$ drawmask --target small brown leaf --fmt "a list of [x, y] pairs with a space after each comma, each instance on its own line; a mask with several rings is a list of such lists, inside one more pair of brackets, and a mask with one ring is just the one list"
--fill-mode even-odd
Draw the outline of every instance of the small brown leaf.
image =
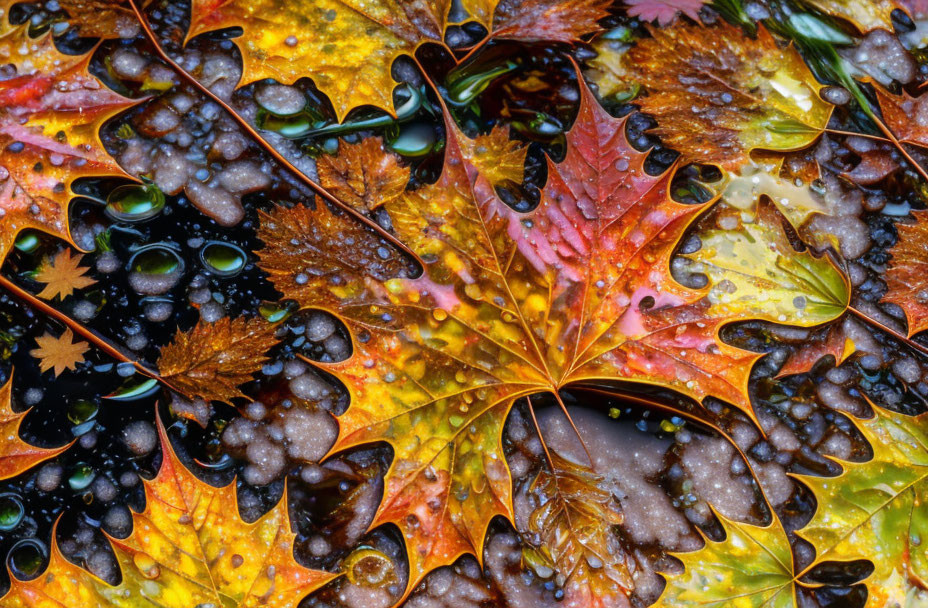
[[72, 294], [74, 290], [84, 288], [96, 283], [95, 279], [84, 275], [90, 268], [79, 266], [82, 256], [71, 257], [70, 249], [65, 248], [49, 260], [45, 260], [39, 270], [34, 277], [36, 281], [46, 284], [45, 288], [36, 296], [48, 300], [58, 298], [62, 300]]
[[362, 212], [369, 212], [402, 195], [409, 180], [410, 168], [399, 165], [397, 156], [385, 153], [382, 141], [379, 137], [370, 137], [356, 144], [340, 142], [338, 157], [326, 155], [318, 158], [317, 167], [320, 181], [333, 195]]
[[75, 370], [77, 365], [85, 360], [83, 355], [90, 349], [88, 343], [81, 341], [73, 342], [74, 335], [70, 329], [66, 329], [58, 338], [47, 332], [35, 340], [39, 348], [30, 351], [30, 355], [40, 360], [40, 369], [43, 373], [53, 368], [56, 377], [66, 369]]
[[198, 322], [194, 328], [186, 332], [178, 331], [172, 343], [162, 348], [158, 364], [162, 377], [187, 397], [229, 403], [235, 398], [244, 396], [238, 387], [249, 381], [268, 359], [266, 352], [278, 343], [274, 326], [259, 318], [239, 318], [232, 320], [226, 317], [214, 323]]

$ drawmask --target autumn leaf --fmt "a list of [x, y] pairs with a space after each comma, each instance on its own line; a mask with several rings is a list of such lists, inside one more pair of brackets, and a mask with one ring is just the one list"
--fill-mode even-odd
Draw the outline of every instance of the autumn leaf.
[[[726, 170], [737, 171], [747, 162], [749, 153], [754, 149], [784, 151], [802, 148], [810, 144], [819, 136], [829, 120], [833, 107], [820, 99], [818, 93], [821, 88], [793, 46], [780, 48], [764, 27], [759, 27], [756, 39], [750, 38], [738, 27], [722, 22], [718, 26], [708, 27], [679, 23], [671, 28], [651, 28], [652, 37], [640, 40], [617, 61], [600, 58], [598, 78], [608, 81], [638, 82], [648, 93], [636, 100], [643, 111], [655, 117], [658, 126], [653, 130], [669, 146], [681, 152], [686, 160], [717, 164]], [[600, 55], [620, 52], [608, 46], [599, 46]]]
[[897, 223], [898, 241], [890, 250], [891, 258], [885, 277], [887, 291], [883, 299], [900, 306], [905, 313], [908, 323], [908, 335], [911, 336], [928, 328], [928, 211], [911, 211], [915, 220], [914, 224]]
[[49, 449], [33, 446], [20, 439], [19, 431], [21, 423], [28, 411], [14, 412], [12, 408], [12, 375], [0, 389], [0, 434], [4, 439], [0, 444], [0, 480], [4, 480], [14, 478], [37, 464], [60, 454], [69, 448], [71, 444], [56, 448]]
[[815, 565], [827, 561], [847, 562], [863, 559], [873, 562], [874, 570], [866, 580], [868, 591], [867, 607], [921, 605], [906, 603], [906, 597], [916, 595], [928, 602], [928, 555], [923, 544], [928, 535], [928, 413], [913, 417], [893, 412], [872, 404], [875, 416], [869, 419], [856, 421], [859, 429], [872, 448], [873, 458], [865, 462], [836, 461], [845, 469], [837, 478], [798, 476], [816, 496], [818, 508], [812, 520], [798, 534], [816, 547]]
[[[392, 63], [401, 55], [412, 55], [423, 42], [442, 43], [451, 4], [450, 0], [326, 0], [282, 2], [278, 0], [193, 0], [187, 41], [200, 34], [232, 27], [242, 27], [242, 35], [233, 39], [242, 53], [243, 65], [242, 86], [268, 77], [288, 85], [303, 77], [311, 77], [317, 87], [331, 99], [339, 122], [356, 106], [371, 105], [394, 113], [392, 91], [396, 83], [391, 74]], [[483, 23], [501, 37], [531, 41], [544, 40], [574, 42], [584, 33], [597, 31], [596, 21], [605, 15], [606, 0], [465, 0], [464, 7], [474, 19]]]
[[618, 595], [624, 604], [626, 594], [634, 585], [626, 562], [627, 558], [613, 529], [624, 521], [612, 492], [603, 487], [603, 479], [593, 470], [551, 453], [550, 467], [542, 470], [531, 483], [531, 491], [541, 496], [541, 503], [534, 509], [527, 522], [528, 544], [523, 550], [524, 561], [537, 572], [546, 569], [555, 573], [557, 586], [564, 590], [563, 607], [568, 608], [604, 608], [619, 605]]
[[72, 330], [67, 328], [58, 338], [47, 332], [35, 339], [39, 348], [29, 351], [32, 357], [39, 359], [41, 373], [53, 369], [56, 377], [66, 370], [76, 370], [77, 364], [84, 362], [84, 355], [90, 348], [88, 343], [82, 341], [74, 342]]
[[133, 533], [126, 539], [108, 538], [121, 568], [121, 584], [112, 586], [70, 562], [62, 555], [57, 543], [53, 541], [49, 564], [44, 573], [31, 580], [20, 580], [11, 575], [11, 588], [0, 600], [0, 605], [10, 608], [37, 608], [54, 605], [101, 608], [152, 605], [168, 608], [190, 608], [194, 606], [237, 608], [268, 606], [276, 608], [296, 607], [302, 598], [336, 576], [326, 572], [307, 569], [295, 561], [293, 554], [294, 537], [287, 510], [287, 491], [274, 508], [252, 523], [245, 522], [240, 516], [235, 481], [220, 489], [206, 484], [185, 468], [176, 455], [163, 428], [159, 425], [164, 457], [157, 477], [145, 483], [145, 511], [133, 514]]
[[33, 278], [38, 282], [47, 284], [36, 296], [49, 300], [56, 298], [64, 299], [72, 294], [77, 289], [82, 289], [96, 283], [94, 279], [84, 275], [90, 268], [79, 266], [82, 256], [71, 257], [70, 249], [66, 248], [58, 252], [52, 260], [47, 260], [43, 263]]
[[177, 331], [172, 343], [162, 347], [158, 363], [160, 374], [170, 385], [189, 398], [199, 397], [207, 401], [217, 401], [229, 403], [237, 397], [246, 397], [237, 387], [254, 379], [252, 375], [260, 370], [269, 359], [266, 353], [278, 343], [274, 326], [260, 318], [248, 318], [240, 317], [233, 320], [225, 317], [213, 323], [201, 320], [189, 331]]
[[833, 357], [835, 366], [839, 365], [856, 352], [856, 345], [848, 336], [842, 324], [835, 324], [810, 336], [798, 349], [787, 358], [777, 374], [777, 378], [809, 372], [824, 357], [829, 355]]
[[866, 33], [876, 29], [884, 29], [890, 32], [894, 30], [891, 14], [897, 8], [901, 9], [903, 5], [889, 0], [802, 0], [807, 4], [825, 13], [842, 19], [851, 23], [862, 33]]
[[716, 541], [706, 538], [704, 547], [694, 552], [673, 554], [683, 562], [684, 570], [681, 574], [666, 574], [667, 584], [655, 608], [716, 608], [747, 607], [798, 608], [793, 557], [786, 531], [776, 515], [768, 525], [760, 526], [734, 521], [716, 513], [726, 535], [724, 540]]
[[629, 16], [639, 18], [644, 21], [655, 21], [662, 26], [667, 26], [674, 22], [679, 14], [683, 14], [695, 21], [699, 22], [698, 12], [705, 3], [704, 0], [625, 0]]
[[[83, 37], [87, 37], [107, 39], [130, 38], [136, 35], [139, 29], [137, 20], [131, 8], [125, 3], [119, 0], [58, 0], [58, 5], [69, 14], [73, 28]], [[140, 2], [141, 6], [148, 2]]]
[[[566, 156], [562, 163], [547, 162], [548, 180], [535, 211], [518, 214], [502, 202], [452, 122], [448, 121], [445, 165], [438, 180], [385, 204], [398, 237], [426, 262], [421, 277], [413, 279], [401, 260], [377, 253], [389, 251], [329, 208], [281, 207], [262, 217], [260, 263], [280, 292], [304, 306], [323, 308], [343, 319], [354, 337], [354, 355], [342, 363], [318, 364], [347, 386], [352, 404], [339, 419], [340, 433], [334, 451], [383, 440], [394, 447], [394, 460], [387, 475], [383, 500], [373, 524], [394, 523], [404, 532], [410, 563], [409, 590], [426, 572], [467, 552], [481, 555], [486, 527], [495, 515], [511, 516], [510, 478], [499, 441], [503, 423], [514, 399], [539, 392], [558, 394], [559, 389], [577, 382], [621, 380], [669, 387], [698, 400], [710, 394], [726, 400], [753, 416], [747, 393], [748, 373], [759, 356], [722, 343], [717, 333], [726, 322], [751, 318], [783, 321], [779, 312], [756, 306], [716, 308], [707, 298], [708, 290], [691, 290], [672, 280], [669, 261], [688, 225], [712, 203], [685, 205], [669, 199], [670, 172], [654, 178], [643, 171], [646, 154], [632, 149], [625, 136], [625, 119], [611, 118], [583, 87], [577, 121], [566, 136]], [[786, 322], [819, 323], [825, 319], [806, 316]]]
[[362, 212], [369, 212], [402, 195], [409, 180], [410, 170], [400, 164], [397, 156], [383, 153], [383, 141], [378, 137], [369, 137], [355, 144], [342, 141], [339, 145], [339, 152], [337, 156], [323, 155], [317, 161], [317, 169], [321, 184], [331, 192], [335, 197]]
[[19, 232], [28, 228], [37, 229], [71, 242], [68, 226], [68, 202], [74, 195], [72, 183], [83, 177], [127, 176], [104, 149], [98, 133], [103, 123], [135, 103], [111, 91], [87, 71], [91, 53], [79, 56], [64, 55], [57, 50], [50, 33], [33, 40], [27, 35], [28, 24], [10, 28], [0, 36], [0, 53], [15, 74], [0, 81], [0, 222], [0, 260], [4, 259]]
[[926, 118], [928, 118], [928, 95], [913, 97], [903, 90], [901, 95], [895, 95], [887, 91], [883, 87], [874, 85], [873, 90], [875, 91], [881, 112], [886, 123], [893, 133], [900, 141], [928, 148], [928, 130], [924, 126]]
[[799, 231], [814, 214], [830, 214], [832, 210], [826, 203], [821, 196], [812, 190], [810, 183], [804, 182], [796, 183], [796, 179], [781, 175], [781, 162], [750, 162], [742, 167], [737, 173], [726, 173], [722, 184], [719, 188], [726, 203], [742, 210], [753, 210], [764, 196], [769, 198], [789, 221], [792, 226]]

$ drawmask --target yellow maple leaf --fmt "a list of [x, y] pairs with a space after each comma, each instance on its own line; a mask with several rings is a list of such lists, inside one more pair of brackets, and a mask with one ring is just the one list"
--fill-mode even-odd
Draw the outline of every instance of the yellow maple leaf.
[[71, 256], [70, 249], [62, 249], [53, 259], [44, 262], [34, 277], [36, 281], [47, 284], [36, 296], [48, 300], [55, 298], [63, 299], [71, 295], [75, 289], [81, 289], [95, 284], [97, 280], [84, 275], [90, 268], [79, 266], [82, 255]]
[[74, 371], [77, 365], [85, 360], [83, 355], [90, 348], [87, 342], [79, 341], [73, 342], [74, 335], [70, 329], [66, 329], [58, 338], [47, 332], [43, 336], [36, 338], [36, 342], [39, 347], [30, 351], [30, 355], [39, 360], [41, 373], [53, 369], [56, 377], [68, 369]]

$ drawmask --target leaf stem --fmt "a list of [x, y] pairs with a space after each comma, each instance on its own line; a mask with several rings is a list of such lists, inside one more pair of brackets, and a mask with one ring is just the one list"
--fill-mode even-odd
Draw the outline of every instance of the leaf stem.
[[325, 199], [375, 232], [381, 237], [423, 265], [425, 264], [420, 257], [391, 233], [369, 218], [333, 195], [324, 187], [301, 171], [287, 159], [242, 116], [226, 102], [220, 98], [172, 59], [159, 43], [156, 35], [135, 0], [129, 0], [128, 3], [135, 15], [146, 37], [152, 45], [157, 55], [188, 83], [226, 111], [230, 116], [247, 134], [278, 162], [314, 191], [318, 195]]

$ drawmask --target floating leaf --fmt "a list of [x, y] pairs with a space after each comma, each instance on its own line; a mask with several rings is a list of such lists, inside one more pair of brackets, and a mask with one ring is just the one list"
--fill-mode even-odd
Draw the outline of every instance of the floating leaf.
[[[748, 374], [758, 355], [722, 343], [717, 332], [726, 322], [751, 318], [782, 320], [782, 314], [757, 305], [715, 308], [703, 292], [685, 288], [670, 277], [670, 258], [686, 227], [711, 204], [676, 204], [668, 195], [671, 172], [654, 178], [643, 171], [646, 154], [632, 149], [625, 136], [626, 119], [611, 118], [582, 87], [579, 114], [566, 139], [566, 157], [560, 164], [548, 160], [547, 179], [538, 207], [530, 213], [517, 213], [502, 202], [460, 133], [448, 120], [445, 164], [439, 180], [385, 204], [396, 232], [425, 262], [422, 276], [411, 280], [402, 263], [358, 228], [324, 206], [280, 208], [262, 218], [260, 264], [281, 293], [305, 307], [325, 308], [343, 319], [354, 337], [354, 355], [343, 362], [320, 365], [346, 383], [352, 403], [339, 419], [340, 433], [334, 450], [380, 441], [393, 445], [395, 457], [385, 481], [384, 499], [373, 524], [394, 523], [404, 532], [410, 563], [409, 590], [428, 572], [468, 552], [481, 555], [487, 525], [495, 515], [511, 516], [510, 479], [500, 444], [501, 428], [514, 399], [537, 392], [554, 392], [575, 382], [619, 380], [665, 386], [698, 400], [712, 394], [753, 415], [747, 395]], [[822, 322], [825, 318], [808, 316], [788, 322]]]
[[43, 263], [34, 277], [35, 281], [47, 284], [36, 296], [49, 300], [57, 297], [62, 300], [70, 295], [77, 289], [82, 289], [96, 283], [94, 279], [85, 275], [89, 268], [80, 266], [81, 254], [72, 258], [69, 247], [58, 252], [52, 260], [47, 260]]
[[816, 564], [826, 561], [850, 562], [860, 559], [870, 560], [875, 568], [866, 581], [868, 592], [867, 608], [919, 605], [906, 603], [906, 596], [920, 595], [922, 603], [928, 598], [928, 555], [923, 544], [928, 535], [928, 413], [913, 417], [899, 414], [871, 404], [875, 414], [873, 418], [857, 421], [857, 426], [872, 448], [873, 458], [866, 462], [838, 461], [845, 470], [836, 478], [805, 476], [798, 477], [813, 491], [819, 506], [812, 520], [798, 533], [816, 547]]
[[39, 348], [30, 351], [30, 355], [39, 360], [41, 373], [53, 369], [56, 377], [68, 369], [72, 371], [76, 369], [77, 364], [84, 362], [84, 355], [90, 348], [88, 343], [82, 341], [74, 342], [72, 330], [67, 328], [58, 338], [47, 332], [35, 340]]
[[248, 524], [240, 517], [235, 481], [220, 489], [206, 484], [185, 468], [175, 453], [164, 430], [160, 428], [164, 457], [157, 477], [145, 483], [145, 511], [133, 514], [133, 533], [126, 539], [109, 538], [121, 570], [122, 582], [113, 587], [65, 559], [55, 540], [47, 570], [35, 579], [25, 581], [12, 578], [10, 591], [0, 600], [0, 605], [11, 608], [37, 608], [49, 606], [91, 606], [103, 608], [152, 605], [167, 608], [217, 607], [236, 608], [267, 606], [278, 608], [296, 607], [303, 597], [332, 579], [335, 575], [305, 568], [295, 561], [293, 554], [294, 534], [287, 514], [287, 490], [275, 507], [254, 522]]
[[323, 155], [317, 161], [317, 169], [320, 181], [335, 197], [362, 212], [369, 212], [400, 196], [404, 191], [409, 180], [410, 168], [400, 165], [398, 156], [383, 153], [383, 141], [378, 137], [369, 137], [356, 144], [341, 141], [338, 156]]
[[913, 224], [900, 223], [896, 225], [899, 237], [897, 242], [890, 251], [892, 257], [885, 278], [888, 288], [883, 300], [894, 303], [902, 308], [908, 321], [908, 334], [911, 336], [928, 328], [928, 211], [912, 211], [915, 220]]
[[0, 226], [0, 261], [4, 260], [19, 231], [30, 228], [41, 230], [71, 242], [68, 227], [68, 203], [74, 195], [71, 184], [81, 177], [127, 176], [105, 150], [99, 138], [99, 129], [104, 122], [135, 103], [111, 91], [87, 71], [91, 53], [79, 56], [64, 55], [57, 50], [50, 33], [33, 40], [27, 35], [28, 24], [11, 28], [0, 36], [0, 54], [15, 73], [0, 80]]
[[263, 364], [269, 360], [266, 353], [279, 342], [275, 335], [275, 327], [259, 317], [249, 318], [240, 317], [233, 320], [225, 317], [214, 323], [208, 323], [201, 320], [188, 332], [178, 330], [172, 342], [161, 349], [158, 366], [162, 378], [189, 398], [199, 397], [207, 401], [217, 401], [230, 403], [233, 398], [246, 396], [237, 387], [253, 379], [252, 375], [260, 370]]
[[24, 472], [42, 461], [53, 458], [68, 449], [70, 444], [57, 448], [48, 449], [32, 446], [21, 439], [19, 435], [19, 427], [28, 411], [14, 412], [11, 405], [12, 395], [12, 376], [0, 389], [0, 434], [4, 439], [0, 444], [0, 480], [10, 479]]

